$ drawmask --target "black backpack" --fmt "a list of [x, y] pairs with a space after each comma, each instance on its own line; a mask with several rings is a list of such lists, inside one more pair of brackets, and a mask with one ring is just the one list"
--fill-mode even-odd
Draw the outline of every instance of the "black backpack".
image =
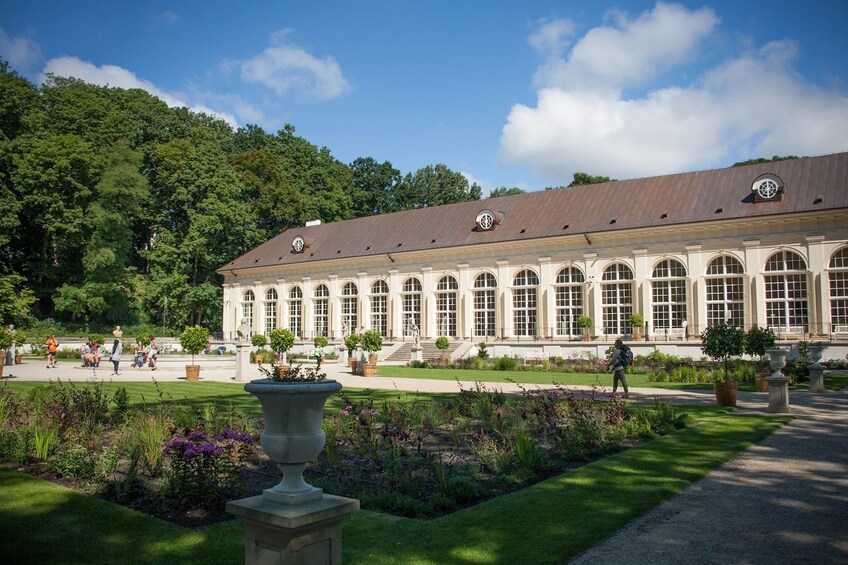
[[622, 367], [626, 368], [633, 364], [633, 353], [629, 346], [623, 344], [620, 348], [620, 362]]

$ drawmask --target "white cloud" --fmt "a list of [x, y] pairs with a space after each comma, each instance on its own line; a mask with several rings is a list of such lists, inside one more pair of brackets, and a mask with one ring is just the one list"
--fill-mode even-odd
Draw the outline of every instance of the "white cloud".
[[532, 34], [528, 39], [528, 43], [539, 53], [546, 56], [559, 56], [568, 45], [575, 30], [574, 24], [569, 20], [556, 19], [558, 20], [543, 20], [537, 31]]
[[693, 84], [657, 87], [640, 97], [628, 98], [622, 95], [622, 88], [640, 82], [642, 76], [654, 77], [689, 58], [718, 21], [709, 10], [687, 11], [682, 7], [661, 4], [632, 22], [621, 15], [618, 28], [594, 28], [576, 43], [566, 59], [548, 59], [535, 78], [544, 78], [535, 108], [520, 104], [513, 106], [501, 135], [500, 157], [503, 162], [525, 164], [547, 181], [567, 184], [576, 170], [623, 179], [726, 165], [728, 160], [780, 154], [813, 155], [848, 150], [848, 98], [844, 93], [824, 91], [803, 80], [793, 68], [799, 47], [793, 41], [774, 41], [753, 53], [741, 55], [703, 73]]
[[254, 57], [238, 64], [241, 71], [241, 78], [246, 82], [264, 85], [282, 97], [290, 93], [300, 100], [326, 100], [339, 97], [351, 91], [352, 87], [345, 78], [339, 65], [331, 55], [319, 58], [298, 47], [285, 43], [292, 30], [285, 29], [271, 35], [272, 45]]
[[31, 69], [41, 59], [41, 52], [40, 45], [28, 38], [23, 37], [13, 38], [9, 37], [4, 30], [0, 27], [0, 57], [8, 61], [13, 70], [23, 73]]
[[66, 56], [52, 59], [46, 63], [39, 81], [44, 82], [49, 74], [64, 77], [75, 77], [93, 85], [108, 86], [129, 89], [142, 89], [161, 100], [171, 107], [186, 107], [195, 112], [202, 112], [219, 118], [225, 121], [233, 127], [237, 127], [238, 123], [234, 115], [209, 108], [203, 101], [187, 102], [182, 94], [169, 92], [159, 88], [152, 83], [136, 76], [133, 72], [115, 65], [106, 65], [98, 66], [75, 57]]

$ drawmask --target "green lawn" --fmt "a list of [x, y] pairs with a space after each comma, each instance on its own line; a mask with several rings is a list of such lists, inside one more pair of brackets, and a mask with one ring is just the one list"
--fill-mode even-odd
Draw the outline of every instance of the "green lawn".
[[[464, 563], [471, 564], [526, 563], [560, 563], [574, 557], [769, 434], [789, 420], [785, 417], [740, 416], [717, 408], [685, 407], [695, 418], [687, 429], [601, 460], [536, 485], [436, 520], [412, 520], [366, 511], [357, 512], [344, 522], [344, 561], [350, 564]], [[239, 563], [243, 562], [243, 527], [235, 521], [190, 531], [7, 469], [0, 468], [0, 555], [9, 563]], [[237, 386], [225, 383], [159, 383], [162, 392], [192, 403], [219, 402], [252, 412], [257, 411], [259, 404]], [[121, 383], [137, 401], [143, 396], [153, 402], [157, 395], [151, 383]], [[385, 397], [411, 399], [439, 395], [400, 395], [395, 391], [384, 391]], [[9, 386], [20, 391], [31, 383], [13, 383]], [[363, 391], [345, 389], [353, 397]]]
[[[553, 384], [612, 387], [612, 373], [578, 373], [527, 371], [512, 371], [449, 369], [431, 368], [425, 369], [394, 365], [378, 365], [377, 375], [383, 377], [490, 382], [517, 382], [525, 384]], [[637, 388], [661, 388], [683, 390], [713, 390], [712, 383], [673, 383], [649, 382], [647, 374], [627, 374], [628, 387]], [[848, 385], [848, 374], [834, 374], [828, 373], [825, 377], [825, 385], [828, 390], [840, 390]], [[755, 391], [755, 385], [742, 383], [739, 388], [744, 391]], [[810, 383], [799, 383], [792, 390], [807, 390]]]

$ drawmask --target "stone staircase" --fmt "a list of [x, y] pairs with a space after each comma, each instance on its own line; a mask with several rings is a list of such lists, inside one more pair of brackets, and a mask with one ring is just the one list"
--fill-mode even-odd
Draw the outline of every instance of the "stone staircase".
[[[411, 352], [413, 347], [413, 343], [409, 342], [403, 344], [395, 350], [383, 360], [393, 362], [408, 362], [411, 358]], [[419, 346], [422, 350], [422, 358], [426, 360], [440, 357], [443, 352], [436, 347], [435, 341], [421, 341]], [[450, 347], [445, 352], [449, 357], [464, 344], [462, 341], [450, 342]]]

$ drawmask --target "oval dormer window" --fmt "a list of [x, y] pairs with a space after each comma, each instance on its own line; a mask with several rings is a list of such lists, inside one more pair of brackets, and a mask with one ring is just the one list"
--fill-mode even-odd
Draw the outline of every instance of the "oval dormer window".
[[754, 181], [752, 188], [756, 201], [760, 201], [779, 200], [784, 188], [782, 180], [777, 175], [767, 174], [760, 177]]
[[478, 213], [476, 220], [476, 223], [479, 229], [485, 231], [491, 230], [495, 226], [496, 220], [495, 213], [490, 210], [486, 209]]
[[305, 247], [305, 239], [301, 236], [296, 236], [292, 242], [292, 248], [295, 253], [302, 253]]

